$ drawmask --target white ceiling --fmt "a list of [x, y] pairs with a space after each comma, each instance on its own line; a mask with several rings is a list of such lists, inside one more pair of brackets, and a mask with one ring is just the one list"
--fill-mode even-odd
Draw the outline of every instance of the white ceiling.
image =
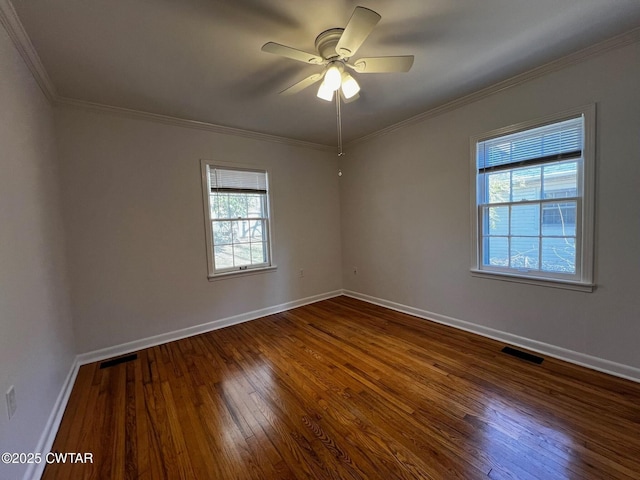
[[355, 57], [415, 54], [415, 64], [409, 73], [356, 75], [362, 87], [361, 98], [343, 107], [343, 131], [345, 142], [367, 135], [444, 103], [636, 27], [640, 26], [640, 0], [327, 0], [321, 1], [239, 0], [11, 0], [59, 96], [232, 127], [328, 145], [336, 145], [335, 105], [317, 99], [315, 86], [293, 96], [278, 96], [281, 90], [321, 69], [260, 51], [267, 40], [313, 52], [315, 36], [329, 28], [345, 26], [355, 6], [362, 5], [379, 13], [383, 18]]

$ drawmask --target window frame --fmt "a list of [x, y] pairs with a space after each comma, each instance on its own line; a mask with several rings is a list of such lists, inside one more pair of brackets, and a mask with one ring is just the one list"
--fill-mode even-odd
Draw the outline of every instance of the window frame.
[[[470, 158], [471, 250], [471, 276], [589, 292], [595, 289], [594, 273], [595, 191], [595, 162], [596, 104], [590, 104], [533, 120], [526, 121], [470, 137]], [[537, 271], [521, 271], [508, 267], [488, 266], [482, 265], [482, 229], [480, 224], [482, 220], [481, 205], [478, 201], [478, 184], [477, 151], [480, 142], [568, 120], [579, 116], [583, 116], [583, 136], [582, 167], [578, 172], [576, 223], [576, 276], [569, 279], [567, 275]], [[562, 203], [562, 198], [555, 199], [540, 199], [533, 203]], [[516, 203], [509, 201], [510, 206]]]
[[[253, 165], [222, 162], [200, 159], [205, 232], [207, 263], [207, 274], [209, 281], [233, 277], [240, 275], [247, 275], [270, 272], [276, 270], [278, 265], [274, 264], [272, 242], [272, 230], [273, 216], [271, 210], [271, 203], [269, 183], [270, 178], [269, 169]], [[212, 227], [214, 220], [211, 216], [211, 188], [209, 171], [212, 167], [227, 170], [233, 170], [264, 173], [266, 177], [266, 193], [264, 193], [264, 205], [266, 216], [259, 219], [265, 221], [265, 230], [263, 234], [266, 238], [266, 253], [268, 257], [266, 262], [260, 264], [218, 269], [215, 268], [214, 241]]]

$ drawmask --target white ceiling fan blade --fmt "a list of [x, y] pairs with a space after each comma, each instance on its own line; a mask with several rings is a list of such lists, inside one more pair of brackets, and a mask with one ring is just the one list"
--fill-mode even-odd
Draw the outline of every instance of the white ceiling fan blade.
[[399, 56], [377, 57], [361, 58], [354, 62], [352, 66], [354, 70], [360, 73], [383, 73], [408, 72], [412, 67], [414, 60], [414, 55], [408, 55], [406, 56]]
[[291, 95], [297, 93], [310, 86], [322, 79], [322, 73], [318, 73], [308, 77], [280, 92], [281, 95]]
[[369, 9], [358, 6], [354, 11], [346, 27], [336, 46], [336, 52], [343, 57], [349, 57], [353, 56], [372, 31], [381, 18], [379, 14]]
[[265, 52], [274, 54], [309, 64], [322, 64], [326, 61], [321, 57], [315, 54], [306, 52], [272, 42], [269, 42], [262, 46], [261, 50]]

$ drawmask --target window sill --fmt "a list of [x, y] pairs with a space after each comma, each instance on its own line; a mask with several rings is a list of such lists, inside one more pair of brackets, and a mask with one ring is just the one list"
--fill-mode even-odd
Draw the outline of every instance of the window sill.
[[259, 268], [240, 270], [234, 271], [211, 275], [208, 275], [208, 280], [209, 282], [227, 279], [232, 278], [239, 276], [245, 276], [254, 275], [273, 272], [278, 269], [277, 265], [271, 265], [271, 266]]
[[471, 269], [470, 272], [473, 277], [484, 278], [495, 280], [519, 283], [547, 287], [564, 289], [583, 292], [592, 292], [596, 289], [596, 285], [592, 283], [588, 283], [569, 281], [558, 279], [551, 279], [519, 276], [514, 274], [491, 272], [475, 269]]

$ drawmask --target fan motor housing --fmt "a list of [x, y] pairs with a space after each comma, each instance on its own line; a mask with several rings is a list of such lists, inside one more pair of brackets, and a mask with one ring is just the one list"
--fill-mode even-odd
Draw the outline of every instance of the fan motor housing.
[[315, 46], [320, 56], [328, 60], [337, 58], [339, 55], [336, 51], [336, 47], [344, 31], [344, 28], [333, 28], [324, 31], [318, 35], [315, 41]]

